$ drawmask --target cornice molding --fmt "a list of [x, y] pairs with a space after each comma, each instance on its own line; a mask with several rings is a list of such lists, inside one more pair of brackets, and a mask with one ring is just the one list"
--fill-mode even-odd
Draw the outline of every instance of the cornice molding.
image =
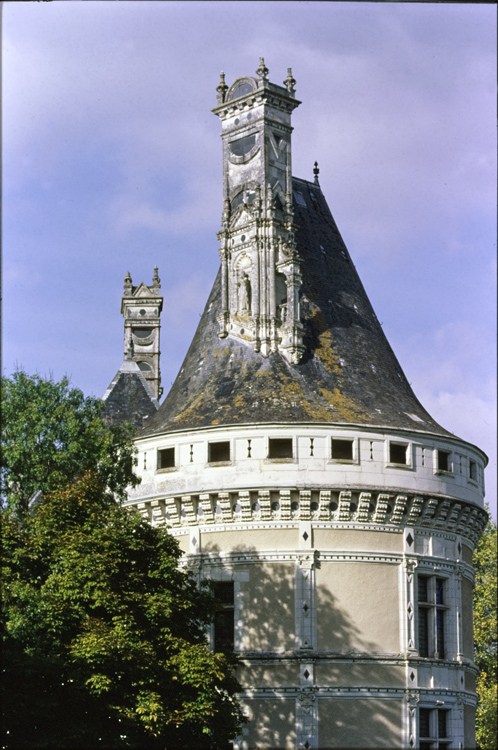
[[334, 488], [326, 490], [315, 490], [266, 488], [257, 490], [235, 490], [183, 495], [169, 495], [148, 500], [134, 499], [128, 501], [127, 506], [138, 510], [147, 520], [155, 525], [171, 527], [172, 532], [198, 525], [205, 531], [241, 530], [271, 528], [293, 528], [296, 522], [305, 520], [313, 523], [314, 528], [336, 528], [378, 531], [399, 533], [406, 527], [461, 535], [476, 545], [487, 522], [487, 513], [481, 508], [451, 497], [437, 497], [424, 493], [409, 493], [397, 494], [388, 490], [367, 492], [364, 488], [345, 490]]
[[[325, 698], [348, 699], [380, 699], [405, 701], [411, 703], [422, 703], [433, 704], [441, 699], [447, 705], [461, 703], [473, 706], [477, 703], [477, 694], [466, 691], [447, 690], [443, 689], [388, 687], [360, 686], [362, 687], [325, 686], [313, 685], [313, 693], [317, 699]], [[295, 686], [291, 687], [257, 687], [253, 689], [245, 689], [238, 694], [242, 700], [261, 699], [299, 699], [303, 694], [304, 686]]]

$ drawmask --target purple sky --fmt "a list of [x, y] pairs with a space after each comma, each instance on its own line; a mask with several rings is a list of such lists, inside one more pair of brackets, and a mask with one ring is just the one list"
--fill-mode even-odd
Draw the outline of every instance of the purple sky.
[[123, 359], [123, 328], [120, 305], [124, 275], [129, 270], [134, 282], [150, 282], [157, 263], [165, 301], [162, 322], [162, 376], [166, 393], [175, 378], [199, 319], [218, 267], [216, 232], [220, 227], [222, 205], [220, 121], [212, 114], [221, 69], [230, 85], [237, 76], [253, 75], [262, 54], [274, 83], [281, 83], [291, 65], [302, 105], [293, 114], [293, 174], [311, 180], [314, 160], [320, 163], [320, 184], [385, 332], [418, 398], [437, 421], [460, 437], [480, 446], [490, 457], [486, 495], [496, 517], [495, 289], [496, 267], [496, 9], [493, 5], [412, 3], [264, 2], [108, 2], [11, 2], [3, 4], [3, 374], [10, 375], [16, 366], [58, 379], [65, 374], [87, 394], [102, 396]]

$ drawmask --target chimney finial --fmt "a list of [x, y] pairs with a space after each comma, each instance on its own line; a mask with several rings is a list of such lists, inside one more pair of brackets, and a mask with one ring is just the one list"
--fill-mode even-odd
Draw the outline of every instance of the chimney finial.
[[223, 71], [220, 74], [220, 80], [219, 84], [216, 89], [217, 93], [217, 100], [220, 105], [225, 102], [226, 91], [229, 89], [225, 82], [225, 75]]
[[268, 77], [269, 69], [265, 66], [264, 59], [265, 58], [261, 57], [259, 59], [259, 66], [256, 72], [258, 75], [260, 80], [263, 81], [267, 81]]
[[292, 73], [292, 69], [288, 67], [287, 72], [287, 77], [283, 82], [287, 89], [289, 94], [294, 97], [295, 96], [295, 92], [296, 80], [293, 78]]

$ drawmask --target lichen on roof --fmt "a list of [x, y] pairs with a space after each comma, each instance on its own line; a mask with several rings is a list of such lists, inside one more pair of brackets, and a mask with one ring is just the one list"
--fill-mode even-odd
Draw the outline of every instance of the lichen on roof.
[[217, 320], [221, 298], [221, 279], [218, 273], [194, 338], [173, 386], [157, 413], [149, 418], [142, 434], [157, 434], [217, 425], [280, 423], [315, 423], [364, 424], [414, 430], [413, 416], [417, 417], [416, 429], [446, 435], [450, 434], [436, 423], [417, 400], [383, 332], [321, 191], [314, 183], [294, 179], [295, 186], [305, 198], [306, 207], [294, 204], [296, 231], [295, 236], [303, 281], [300, 293], [301, 321], [304, 327], [305, 354], [299, 364], [289, 364], [278, 352], [264, 357], [239, 340], [228, 337], [219, 341]]

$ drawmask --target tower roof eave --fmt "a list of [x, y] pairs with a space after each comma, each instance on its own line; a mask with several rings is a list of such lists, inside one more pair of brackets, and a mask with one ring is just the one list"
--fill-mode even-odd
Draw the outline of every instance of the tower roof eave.
[[279, 423], [351, 424], [409, 430], [455, 437], [432, 419], [415, 396], [380, 326], [322, 193], [316, 184], [293, 177], [295, 235], [297, 250], [301, 263], [303, 281], [300, 294], [301, 319], [304, 329], [305, 354], [299, 364], [289, 364], [279, 352], [265, 358], [241, 341], [228, 336], [220, 341], [217, 317], [220, 309], [221, 279], [218, 273], [196, 333], [176, 380], [158, 412], [148, 419], [142, 435], [213, 426]]

